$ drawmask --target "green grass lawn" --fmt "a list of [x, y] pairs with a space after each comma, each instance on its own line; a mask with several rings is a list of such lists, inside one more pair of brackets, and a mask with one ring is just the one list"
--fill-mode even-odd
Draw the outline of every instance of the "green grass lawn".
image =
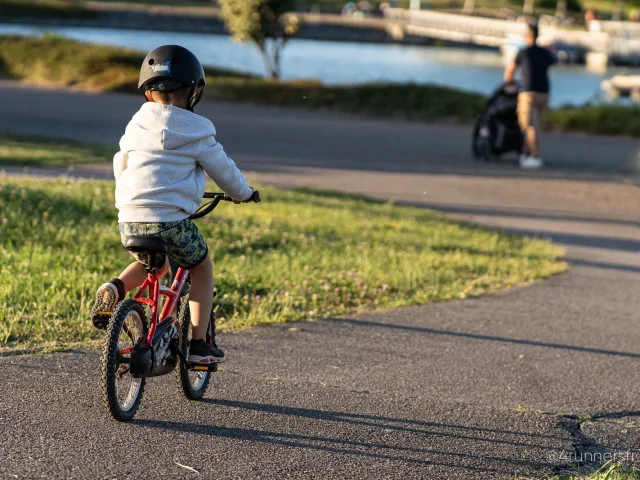
[[[560, 258], [561, 250], [546, 242], [522, 238], [457, 222], [431, 211], [390, 205], [360, 197], [320, 191], [287, 191], [261, 187], [263, 203], [246, 205], [224, 204], [198, 224], [213, 253], [221, 329], [229, 330], [267, 323], [302, 320], [354, 312], [462, 298], [499, 290], [562, 272], [567, 268]], [[102, 335], [91, 327], [88, 316], [95, 289], [104, 281], [118, 274], [131, 260], [120, 244], [113, 182], [0, 176], [0, 271], [4, 281], [0, 283], [0, 349], [93, 345]], [[22, 143], [21, 153], [32, 158], [44, 150], [42, 144]], [[105, 147], [85, 146], [87, 154]]]
[[35, 136], [0, 133], [0, 168], [4, 165], [16, 165], [30, 167], [54, 167], [75, 164], [105, 162], [111, 161], [118, 147], [82, 143], [66, 140], [59, 140]]
[[607, 463], [602, 468], [595, 472], [590, 474], [571, 474], [559, 475], [548, 477], [548, 480], [640, 480], [640, 469], [632, 466], [626, 466], [616, 463]]

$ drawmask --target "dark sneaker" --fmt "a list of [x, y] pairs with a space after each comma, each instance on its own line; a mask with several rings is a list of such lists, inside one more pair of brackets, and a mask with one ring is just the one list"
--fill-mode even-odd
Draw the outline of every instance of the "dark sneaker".
[[106, 329], [112, 313], [118, 302], [118, 291], [116, 286], [109, 283], [105, 283], [98, 288], [96, 295], [96, 301], [91, 311], [91, 318], [94, 326], [99, 329]]
[[195, 364], [205, 365], [224, 362], [225, 358], [225, 353], [214, 344], [209, 345], [203, 340], [193, 340], [190, 342], [188, 362]]

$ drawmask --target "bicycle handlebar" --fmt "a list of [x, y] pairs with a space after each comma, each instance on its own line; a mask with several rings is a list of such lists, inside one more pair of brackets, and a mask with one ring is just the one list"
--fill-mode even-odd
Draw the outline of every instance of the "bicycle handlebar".
[[[209, 203], [202, 206], [193, 214], [188, 218], [192, 219], [196, 219], [201, 218], [205, 216], [215, 209], [221, 201], [233, 201], [235, 200], [225, 193], [211, 192], [205, 192], [202, 198], [207, 198], [214, 199]], [[258, 204], [261, 200], [258, 191], [254, 191], [251, 197], [247, 201], [247, 202], [251, 201]]]

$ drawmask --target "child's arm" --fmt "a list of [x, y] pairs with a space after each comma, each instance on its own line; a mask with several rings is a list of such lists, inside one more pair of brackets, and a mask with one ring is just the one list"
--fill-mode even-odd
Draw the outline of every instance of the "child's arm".
[[114, 174], [116, 180], [118, 180], [123, 172], [127, 167], [127, 152], [118, 151], [114, 156], [113, 162]]
[[244, 176], [236, 166], [234, 162], [226, 154], [221, 144], [217, 142], [213, 136], [201, 141], [201, 150], [198, 158], [198, 162], [213, 181], [226, 193], [235, 200], [243, 201], [249, 199], [253, 193], [253, 189], [248, 184]]

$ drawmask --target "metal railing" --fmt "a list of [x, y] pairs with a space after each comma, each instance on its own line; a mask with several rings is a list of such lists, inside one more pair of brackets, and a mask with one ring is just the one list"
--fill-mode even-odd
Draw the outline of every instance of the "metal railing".
[[[387, 20], [401, 25], [408, 34], [494, 47], [499, 47], [507, 43], [509, 38], [524, 34], [526, 26], [525, 21], [517, 21], [485, 18], [459, 14], [420, 10], [409, 10], [394, 8], [388, 8], [384, 15]], [[612, 35], [605, 31], [567, 30], [551, 25], [540, 25], [540, 35], [545, 41], [560, 42], [580, 48], [586, 51], [608, 53], [613, 49], [619, 52], [640, 52], [640, 48], [636, 42], [618, 38], [612, 43]]]

